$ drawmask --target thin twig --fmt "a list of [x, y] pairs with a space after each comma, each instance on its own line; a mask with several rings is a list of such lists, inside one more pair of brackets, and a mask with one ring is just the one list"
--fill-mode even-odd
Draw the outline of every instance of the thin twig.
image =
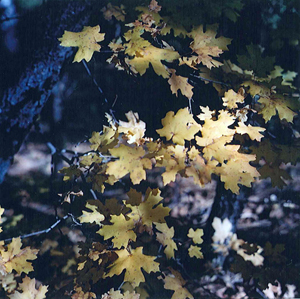
[[[79, 226], [83, 225], [77, 221], [73, 215], [74, 214], [69, 213], [62, 218], [58, 220], [48, 228], [43, 230], [20, 236], [18, 236], [22, 239], [26, 238], [43, 234], [47, 234], [48, 233], [52, 230], [59, 224], [64, 220], [65, 220], [70, 217], [75, 224]], [[9, 239], [0, 240], [5, 242], [12, 241], [13, 238], [7, 238]]]
[[89, 76], [92, 78], [93, 82], [99, 91], [102, 95], [103, 97], [104, 95], [104, 100], [107, 104], [108, 102], [108, 101], [105, 96], [103, 91], [99, 85], [98, 84], [93, 75], [92, 75], [90, 70], [85, 60], [82, 60], [84, 66]]
[[199, 79], [213, 83], [224, 85], [230, 87], [230, 85], [220, 81], [216, 81], [211, 79], [209, 79], [199, 76], [192, 74], [190, 75], [196, 78], [200, 78]]

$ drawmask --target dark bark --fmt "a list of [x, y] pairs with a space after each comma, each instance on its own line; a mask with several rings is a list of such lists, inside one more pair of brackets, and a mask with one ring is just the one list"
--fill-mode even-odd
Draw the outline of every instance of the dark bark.
[[73, 54], [73, 49], [59, 46], [58, 37], [62, 37], [64, 30], [73, 31], [81, 31], [84, 25], [89, 25], [88, 20], [93, 12], [91, 4], [87, 1], [49, 1], [38, 9], [20, 18], [19, 23], [19, 42], [22, 48], [17, 57], [18, 62], [12, 61], [10, 65], [15, 68], [13, 80], [7, 83], [12, 85], [4, 91], [2, 99], [0, 102], [0, 182], [1, 184], [15, 154], [19, 149], [36, 118], [42, 109], [49, 97], [53, 86], [59, 79], [59, 74], [65, 60]]

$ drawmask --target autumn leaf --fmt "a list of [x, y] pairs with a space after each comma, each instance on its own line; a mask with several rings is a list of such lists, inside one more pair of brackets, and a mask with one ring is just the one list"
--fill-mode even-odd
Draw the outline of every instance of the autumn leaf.
[[237, 94], [234, 90], [230, 89], [229, 91], [225, 92], [224, 97], [222, 98], [224, 106], [227, 106], [229, 109], [238, 108], [237, 102], [238, 103], [244, 103], [244, 97], [242, 94], [238, 93]]
[[143, 254], [142, 251], [143, 247], [138, 247], [135, 249], [131, 249], [130, 252], [126, 249], [117, 250], [114, 252], [118, 255], [118, 259], [114, 263], [109, 266], [109, 271], [105, 277], [111, 277], [115, 275], [119, 275], [125, 270], [124, 282], [128, 281], [134, 288], [138, 286], [141, 282], [145, 282], [145, 278], [141, 270], [142, 267], [147, 273], [154, 272], [159, 272], [159, 263], [155, 262], [156, 256], [148, 256]]
[[160, 189], [153, 189], [148, 188], [146, 192], [145, 197], [143, 202], [136, 206], [132, 206], [131, 204], [125, 203], [126, 207], [130, 208], [131, 212], [126, 215], [127, 216], [135, 221], [136, 223], [140, 221], [142, 222], [142, 224], [151, 229], [153, 222], [164, 223], [165, 221], [164, 217], [169, 216], [170, 208], [164, 207], [160, 200], [164, 199], [160, 196]]
[[27, 274], [33, 270], [32, 264], [26, 260], [33, 260], [37, 258], [38, 249], [30, 249], [30, 247], [26, 247], [21, 250], [22, 244], [20, 237], [17, 238], [13, 238], [11, 243], [5, 246], [3, 241], [0, 242], [0, 273], [3, 275], [10, 273], [14, 270], [19, 274], [23, 272]]
[[140, 54], [143, 50], [151, 45], [148, 41], [142, 38], [141, 36], [144, 32], [144, 28], [140, 27], [136, 27], [132, 29], [127, 31], [124, 35], [125, 40], [129, 42], [124, 44], [125, 48], [125, 54], [127, 54], [130, 56], [136, 56], [136, 55], [140, 56], [142, 54]]
[[126, 14], [124, 10], [124, 5], [119, 6], [115, 6], [110, 3], [108, 3], [107, 6], [102, 8], [101, 10], [103, 13], [104, 18], [109, 21], [114, 17], [118, 20], [124, 22], [125, 20], [125, 16]]
[[113, 175], [117, 180], [129, 173], [130, 174], [130, 178], [133, 184], [139, 184], [141, 181], [146, 179], [146, 174], [145, 169], [151, 169], [152, 165], [151, 160], [147, 158], [144, 158], [145, 152], [142, 147], [131, 147], [121, 144], [118, 148], [114, 148], [109, 150], [110, 154], [115, 157], [119, 158], [119, 160], [108, 162], [107, 167], [106, 174]]
[[149, 67], [150, 62], [156, 74], [165, 78], [169, 78], [170, 75], [168, 71], [166, 66], [160, 62], [163, 60], [168, 62], [172, 62], [180, 57], [179, 53], [172, 49], [166, 47], [164, 48], [159, 48], [149, 45], [141, 50], [140, 50], [139, 54], [129, 61], [130, 65], [142, 76], [146, 71]]
[[187, 236], [192, 239], [195, 244], [202, 244], [203, 242], [202, 235], [203, 237], [203, 229], [196, 229], [196, 231], [195, 231], [191, 228], [190, 228]]
[[271, 96], [267, 97], [263, 97], [263, 96], [259, 98], [258, 102], [262, 104], [263, 106], [259, 113], [263, 115], [264, 120], [267, 122], [271, 119], [272, 116], [276, 115], [276, 112], [278, 112], [278, 115], [281, 120], [285, 119], [289, 122], [293, 122], [293, 117], [298, 115], [289, 108], [293, 106], [292, 100], [288, 100], [285, 96], [278, 94], [272, 94]]
[[98, 209], [96, 205], [93, 205], [89, 203], [86, 203], [86, 208], [87, 208], [93, 211], [91, 212], [85, 211], [81, 211], [84, 213], [78, 218], [80, 221], [80, 223], [94, 223], [94, 221], [97, 225], [102, 226], [102, 224], [101, 222], [105, 219], [104, 215], [103, 215], [96, 210]]
[[100, 26], [98, 25], [94, 27], [86, 26], [85, 25], [82, 31], [77, 33], [68, 31], [64, 31], [63, 37], [57, 39], [62, 43], [59, 45], [66, 47], [79, 47], [78, 51], [75, 56], [73, 62], [79, 62], [84, 59], [88, 62], [91, 60], [92, 56], [95, 51], [99, 52], [101, 47], [97, 42], [103, 41], [105, 33], [100, 33]]
[[220, 218], [216, 217], [214, 217], [212, 224], [213, 229], [214, 227], [215, 232], [212, 238], [214, 244], [215, 243], [219, 243], [224, 244], [226, 239], [231, 238], [233, 234], [232, 231], [232, 225], [228, 218], [226, 218], [222, 221]]
[[181, 172], [186, 168], [186, 164], [185, 163], [187, 150], [184, 146], [180, 145], [171, 145], [163, 147], [157, 152], [156, 161], [156, 166], [163, 167], [165, 167], [165, 171], [166, 172], [162, 173], [163, 181], [164, 185], [165, 185], [176, 179], [176, 174]]
[[92, 150], [98, 151], [104, 154], [107, 153], [108, 149], [110, 149], [114, 147], [118, 144], [118, 132], [113, 128], [105, 126], [103, 126], [103, 130], [100, 134], [100, 132], [94, 132], [93, 131], [92, 136], [89, 140], [91, 144], [90, 146]]
[[171, 268], [169, 268], [171, 272], [171, 274], [169, 274], [163, 278], [164, 284], [164, 288], [168, 290], [173, 290], [174, 292], [171, 298], [172, 299], [185, 299], [187, 298], [192, 299], [194, 298], [190, 293], [184, 286], [186, 282], [182, 277], [180, 273], [176, 271]]
[[206, 33], [203, 29], [203, 25], [200, 25], [192, 30], [189, 35], [193, 40], [190, 45], [190, 48], [198, 55], [195, 61], [198, 65], [201, 63], [210, 69], [213, 67], [218, 67], [223, 64], [218, 61], [213, 59], [212, 57], [219, 57], [224, 50], [228, 50], [227, 45], [230, 44], [231, 40], [227, 38], [223, 37], [215, 38], [218, 25], [207, 26]]
[[175, 74], [176, 72], [177, 71], [173, 69], [169, 69], [169, 70], [171, 73], [172, 74], [168, 81], [168, 82], [170, 85], [171, 90], [174, 95], [175, 93], [177, 98], [178, 96], [178, 90], [180, 90], [182, 94], [183, 95], [187, 97], [189, 99], [191, 99], [193, 95], [193, 91], [192, 90], [194, 87], [190, 84], [188, 83], [188, 79], [187, 77], [183, 77]]
[[262, 53], [261, 49], [259, 45], [255, 45], [251, 44], [246, 46], [247, 50], [247, 54], [245, 55], [237, 55], [237, 57], [239, 64], [242, 69], [251, 70], [253, 70], [255, 74], [259, 77], [263, 78], [267, 76], [268, 72], [269, 74], [273, 68], [273, 66], [275, 62], [275, 57], [262, 57]]
[[123, 294], [119, 290], [115, 291], [114, 289], [109, 289], [111, 290], [102, 295], [101, 299], [140, 299], [140, 294], [136, 293], [134, 292], [136, 291], [131, 292], [127, 291]]
[[96, 232], [103, 236], [104, 236], [104, 240], [106, 240], [112, 238], [112, 242], [114, 243], [114, 247], [120, 249], [122, 246], [126, 248], [130, 240], [135, 241], [136, 241], [136, 235], [133, 231], [134, 226], [135, 227], [133, 219], [126, 220], [123, 214], [118, 215], [120, 216], [115, 215], [111, 215], [111, 219], [110, 222], [114, 225], [104, 225], [101, 229]]
[[129, 144], [131, 144], [135, 143], [139, 145], [143, 144], [144, 143], [144, 139], [143, 139], [145, 131], [146, 131], [146, 126], [145, 122], [141, 121], [138, 114], [131, 111], [129, 111], [129, 112], [125, 114], [128, 120], [128, 122], [122, 121], [120, 119], [119, 123], [118, 132], [120, 133], [124, 133], [126, 139]]
[[[198, 118], [205, 121], [201, 129], [201, 137], [196, 136], [196, 141], [199, 146], [206, 146], [212, 143], [217, 139], [223, 136], [233, 136], [236, 131], [228, 127], [235, 122], [235, 117], [227, 111], [223, 110], [219, 110], [219, 115], [217, 120], [214, 120], [211, 115], [211, 111], [204, 110], [206, 113], [198, 115]], [[204, 108], [200, 106], [201, 110]]]
[[192, 259], [192, 257], [196, 257], [198, 259], [203, 259], [204, 257], [202, 252], [201, 251], [201, 247], [196, 246], [192, 245], [191, 244], [188, 250], [189, 255]]
[[7, 296], [11, 299], [41, 299], [46, 298], [46, 295], [48, 286], [46, 286], [40, 285], [38, 289], [36, 289], [35, 284], [36, 286], [36, 282], [35, 278], [31, 279], [27, 276], [24, 277], [22, 283], [19, 284], [18, 289], [22, 292], [16, 291], [12, 294]]
[[177, 247], [176, 243], [174, 242], [172, 238], [174, 237], [174, 227], [169, 228], [167, 224], [165, 223], [154, 223], [156, 227], [161, 233], [156, 232], [156, 238], [158, 242], [159, 242], [165, 247], [164, 252], [166, 255], [168, 259], [173, 258], [174, 258], [175, 254], [174, 253], [175, 250], [178, 250]]
[[169, 111], [166, 115], [162, 120], [163, 128], [156, 130], [158, 134], [162, 137], [166, 137], [167, 140], [171, 140], [175, 143], [184, 146], [184, 140], [193, 140], [194, 136], [199, 130], [201, 126], [194, 120], [192, 115], [189, 113], [188, 108], [179, 109], [175, 116], [173, 111]]
[[242, 122], [239, 122], [238, 125], [238, 127], [236, 127], [236, 132], [242, 135], [244, 134], [248, 134], [251, 139], [260, 142], [264, 135], [263, 135], [258, 132], [263, 132], [267, 129], [260, 127], [254, 127], [250, 125], [246, 125]]
[[64, 167], [57, 172], [64, 174], [63, 180], [65, 181], [70, 180], [74, 177], [73, 176], [76, 178], [78, 178], [82, 173], [80, 169], [78, 169], [77, 165], [72, 165], [68, 167]]

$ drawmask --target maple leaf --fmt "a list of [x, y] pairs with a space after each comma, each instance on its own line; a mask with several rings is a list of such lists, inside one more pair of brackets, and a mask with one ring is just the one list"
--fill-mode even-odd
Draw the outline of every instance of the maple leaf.
[[246, 249], [241, 248], [237, 250], [237, 254], [238, 254], [243, 257], [245, 261], [249, 261], [255, 266], [262, 266], [263, 264], [264, 258], [261, 254], [263, 250], [264, 249], [259, 246], [258, 245], [258, 250], [252, 254], [248, 254]]
[[112, 289], [107, 293], [103, 294], [101, 298], [102, 299], [140, 299], [140, 294], [136, 293], [134, 292], [136, 291], [131, 292], [127, 291], [123, 294], [119, 290], [115, 291], [116, 290]]
[[162, 174], [164, 185], [165, 185], [176, 179], [176, 174], [182, 171], [186, 168], [186, 166], [185, 162], [187, 149], [183, 146], [179, 145], [172, 145], [161, 148], [157, 153], [157, 154], [156, 158], [157, 162], [156, 166], [165, 167], [166, 171]]
[[78, 178], [82, 173], [80, 169], [78, 169], [77, 165], [72, 165], [69, 167], [64, 167], [57, 172], [64, 174], [63, 181], [71, 180], [73, 176], [76, 178]]
[[202, 235], [203, 237], [203, 229], [196, 229], [196, 231], [195, 231], [191, 228], [190, 228], [187, 236], [192, 239], [195, 244], [202, 244], [203, 242]]
[[159, 272], [159, 263], [155, 262], [156, 256], [148, 256], [143, 254], [142, 251], [143, 247], [138, 247], [135, 249], [131, 249], [131, 253], [126, 249], [117, 250], [114, 252], [118, 255], [118, 259], [114, 263], [109, 266], [109, 272], [104, 277], [111, 277], [114, 275], [119, 275], [125, 270], [124, 282], [128, 281], [134, 288], [138, 286], [141, 282], [145, 282], [145, 278], [141, 270], [142, 267], [147, 273], [154, 272]]
[[247, 50], [247, 55], [237, 55], [237, 58], [240, 66], [244, 69], [249, 70], [253, 70], [256, 75], [260, 77], [266, 77], [268, 72], [269, 74], [273, 68], [273, 66], [275, 62], [275, 57], [268, 57], [262, 58], [262, 53], [261, 48], [257, 45], [256, 45], [251, 44], [246, 46]]
[[15, 291], [12, 295], [7, 296], [11, 299], [41, 299], [46, 298], [46, 295], [48, 286], [46, 286], [40, 285], [38, 289], [35, 288], [36, 282], [35, 278], [31, 279], [27, 276], [26, 275], [23, 279], [22, 283], [20, 283], [18, 289], [23, 292], [21, 294], [19, 291]]
[[152, 222], [165, 223], [165, 217], [169, 215], [170, 209], [171, 208], [165, 207], [164, 208], [162, 202], [161, 204], [162, 197], [160, 197], [160, 189], [153, 189], [148, 188], [145, 195], [144, 201], [137, 206], [132, 206], [131, 204], [125, 203], [126, 207], [131, 209], [130, 213], [125, 216], [127, 216], [135, 221], [136, 223], [140, 221], [143, 222], [141, 223], [152, 230]]
[[156, 12], [160, 11], [161, 10], [161, 6], [157, 4], [159, 3], [158, 2], [154, 0], [151, 0], [151, 1], [148, 7], [149, 7], [149, 10]]
[[196, 257], [198, 259], [203, 259], [204, 257], [203, 258], [203, 253], [201, 251], [201, 247], [196, 246], [192, 245], [191, 244], [188, 250], [189, 255], [192, 259], [192, 257]]
[[217, 162], [215, 161], [208, 161], [208, 163], [205, 163], [205, 161], [198, 150], [193, 146], [189, 152], [188, 150], [188, 159], [189, 157], [188, 165], [186, 165], [185, 171], [185, 175], [189, 177], [193, 177], [195, 185], [196, 184], [197, 184], [202, 187], [207, 183], [211, 181], [211, 175], [213, 172], [213, 168], [215, 167], [214, 162]]
[[125, 53], [131, 56], [136, 56], [136, 55], [140, 56], [142, 54], [140, 54], [143, 50], [151, 45], [148, 41], [142, 38], [141, 36], [144, 32], [144, 28], [143, 28], [139, 26], [131, 30], [128, 30], [124, 35], [125, 40], [129, 42], [124, 44], [125, 48], [126, 48]]
[[222, 221], [220, 218], [216, 217], [214, 217], [212, 224], [213, 229], [214, 227], [215, 232], [212, 238], [214, 244], [215, 243], [219, 243], [224, 244], [226, 239], [231, 238], [233, 234], [232, 231], [232, 225], [228, 218], [226, 218]]
[[[228, 127], [233, 124], [236, 118], [228, 112], [229, 111], [221, 110], [219, 112], [219, 116], [217, 120], [213, 120], [211, 116], [211, 112], [206, 110], [204, 114], [197, 115], [200, 120], [206, 120], [201, 130], [202, 137], [196, 136], [196, 141], [199, 146], [206, 146], [213, 143], [214, 141], [223, 136], [229, 136], [232, 138], [235, 132], [236, 131]], [[201, 110], [204, 108], [200, 106]]]
[[252, 140], [257, 140], [259, 143], [264, 136], [258, 132], [263, 132], [267, 129], [260, 127], [254, 127], [250, 125], [248, 125], [246, 126], [243, 122], [239, 122], [238, 125], [240, 126], [236, 127], [236, 132], [242, 135], [247, 133]]
[[97, 211], [97, 206], [89, 203], [86, 203], [86, 208], [87, 208], [93, 211], [92, 212], [82, 211], [84, 213], [78, 218], [80, 221], [80, 223], [94, 223], [94, 221], [97, 225], [102, 226], [101, 222], [105, 219], [104, 215], [103, 215]]
[[104, 236], [104, 241], [113, 237], [112, 242], [114, 243], [114, 247], [119, 249], [123, 246], [126, 248], [130, 240], [136, 241], [136, 235], [133, 231], [134, 225], [135, 227], [133, 219], [126, 220], [124, 215], [120, 214], [119, 216], [115, 215], [111, 215], [111, 218], [110, 222], [114, 224], [112, 225], [105, 225], [98, 231], [96, 232], [103, 236]]
[[293, 104], [291, 100], [289, 101], [285, 96], [277, 94], [272, 94], [271, 96], [267, 97], [263, 96], [259, 98], [258, 102], [262, 104], [263, 108], [258, 112], [263, 115], [263, 117], [266, 122], [270, 120], [272, 116], [276, 115], [276, 111], [277, 112], [280, 119], [285, 119], [289, 122], [293, 122], [293, 119], [297, 114], [290, 109], [289, 107], [293, 107]]
[[23, 272], [27, 274], [33, 270], [32, 264], [26, 260], [33, 260], [37, 258], [38, 249], [30, 249], [30, 247], [26, 247], [21, 250], [22, 244], [20, 237], [17, 238], [13, 238], [11, 243], [4, 247], [4, 243], [2, 240], [0, 243], [0, 273], [3, 275], [10, 273], [14, 270], [19, 274]]
[[92, 150], [98, 151], [102, 153], [107, 153], [108, 149], [110, 149], [114, 147], [118, 144], [118, 133], [116, 129], [105, 126], [103, 126], [103, 131], [102, 133], [98, 132], [94, 132], [93, 131], [92, 136], [89, 140], [91, 144], [90, 146]]
[[189, 113], [188, 108], [179, 109], [175, 116], [173, 111], [169, 111], [166, 115], [162, 120], [163, 128], [155, 131], [162, 137], [166, 137], [167, 140], [171, 140], [175, 143], [184, 146], [184, 140], [193, 140], [194, 136], [199, 130], [201, 126], [194, 120], [192, 115]]
[[74, 289], [76, 293], [73, 293], [71, 297], [73, 299], [89, 299], [96, 298], [96, 294], [92, 292], [84, 292], [82, 289], [82, 287], [75, 287]]
[[218, 67], [223, 64], [213, 59], [212, 57], [219, 57], [220, 54], [223, 53], [223, 50], [228, 50], [226, 45], [230, 44], [231, 40], [223, 37], [215, 38], [216, 35], [217, 25], [208, 26], [208, 27], [205, 33], [203, 29], [203, 24], [198, 27], [193, 29], [189, 35], [193, 40], [190, 45], [190, 48], [198, 55], [197, 57], [196, 64], [202, 63], [210, 69], [213, 67]]
[[184, 286], [186, 282], [182, 277], [180, 273], [171, 268], [169, 268], [171, 272], [171, 274], [169, 274], [163, 279], [164, 283], [164, 288], [169, 290], [173, 290], [174, 292], [171, 298], [172, 299], [185, 299], [187, 298], [192, 299], [194, 298], [190, 293]]
[[187, 77], [183, 77], [175, 74], [176, 72], [177, 71], [173, 69], [169, 69], [172, 75], [171, 76], [168, 81], [168, 82], [170, 85], [171, 90], [174, 95], [175, 93], [177, 98], [178, 96], [178, 90], [180, 90], [182, 94], [183, 95], [187, 97], [189, 99], [191, 99], [193, 95], [193, 91], [192, 90], [194, 87], [190, 84], [188, 83], [188, 79]]
[[251, 183], [255, 180], [253, 179], [260, 177], [260, 173], [256, 169], [256, 168], [250, 165], [248, 161], [255, 161], [255, 155], [244, 155], [238, 153], [241, 158], [233, 159], [229, 160], [226, 164], [224, 163], [219, 167], [216, 173], [220, 175], [221, 179], [225, 184], [224, 186], [226, 190], [230, 189], [234, 194], [239, 194], [239, 190], [238, 183], [248, 187], [251, 187]]
[[102, 8], [101, 10], [103, 13], [104, 18], [107, 20], [111, 20], [113, 16], [118, 20], [124, 22], [125, 20], [125, 16], [126, 14], [124, 10], [124, 5], [118, 6], [114, 6], [110, 3], [108, 3], [107, 6]]
[[244, 103], [244, 97], [242, 94], [238, 93], [237, 94], [234, 90], [230, 89], [229, 91], [225, 92], [224, 97], [222, 98], [224, 106], [227, 106], [229, 109], [238, 108], [237, 102], [238, 103]]
[[174, 242], [172, 238], [174, 237], [174, 227], [169, 228], [166, 223], [154, 223], [156, 227], [161, 233], [156, 233], [156, 239], [165, 247], [164, 252], [166, 255], [168, 259], [174, 258], [175, 254], [174, 255], [174, 250], [178, 250], [177, 247], [176, 243]]
[[124, 133], [128, 143], [130, 144], [135, 143], [139, 145], [143, 144], [144, 143], [144, 139], [143, 139], [146, 128], [146, 124], [142, 121], [139, 118], [139, 117], [138, 113], [135, 113], [131, 111], [129, 111], [129, 112], [125, 114], [129, 122], [125, 122], [120, 120], [119, 123], [118, 132], [120, 133]]
[[57, 39], [62, 43], [60, 45], [64, 47], [79, 47], [78, 51], [75, 56], [73, 62], [79, 62], [84, 59], [88, 62], [91, 60], [92, 56], [95, 51], [99, 52], [101, 47], [97, 42], [103, 41], [105, 34], [100, 32], [100, 26], [98, 25], [94, 27], [86, 26], [85, 25], [82, 31], [77, 33], [68, 31], [64, 31], [63, 37]]
[[136, 71], [142, 76], [146, 71], [149, 66], [150, 62], [156, 74], [165, 78], [169, 78], [170, 75], [168, 71], [166, 66], [162, 64], [162, 60], [169, 62], [172, 62], [180, 57], [179, 53], [169, 47], [161, 48], [157, 48], [151, 45], [149, 45], [141, 50], [140, 50], [139, 54], [129, 61], [130, 65], [133, 66]]
[[142, 147], [134, 147], [134, 148], [121, 144], [118, 148], [114, 148], [109, 150], [109, 151], [112, 156], [120, 158], [120, 159], [116, 161], [112, 161], [107, 164], [107, 168], [106, 173], [110, 175], [114, 175], [117, 180], [121, 178], [130, 172], [130, 178], [133, 184], [139, 184], [141, 181], [146, 179], [146, 174], [145, 169], [151, 169], [152, 165], [151, 160], [147, 158], [144, 158], [145, 152]]

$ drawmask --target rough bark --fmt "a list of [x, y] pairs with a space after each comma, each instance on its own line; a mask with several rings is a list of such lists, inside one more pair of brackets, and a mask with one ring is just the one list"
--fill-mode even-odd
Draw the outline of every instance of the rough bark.
[[[19, 24], [22, 26], [20, 36], [22, 40], [22, 57], [18, 56], [22, 70], [14, 85], [6, 90], [0, 102], [0, 182], [1, 184], [7, 171], [13, 159], [14, 154], [18, 151], [36, 118], [42, 109], [49, 97], [53, 86], [59, 79], [59, 74], [65, 60], [72, 55], [74, 49], [61, 47], [57, 38], [63, 35], [64, 30], [73, 31], [80, 31], [84, 25], [86, 25], [93, 11], [89, 1], [49, 1], [38, 9], [25, 16], [20, 19]], [[16, 63], [13, 64], [16, 68]]]

